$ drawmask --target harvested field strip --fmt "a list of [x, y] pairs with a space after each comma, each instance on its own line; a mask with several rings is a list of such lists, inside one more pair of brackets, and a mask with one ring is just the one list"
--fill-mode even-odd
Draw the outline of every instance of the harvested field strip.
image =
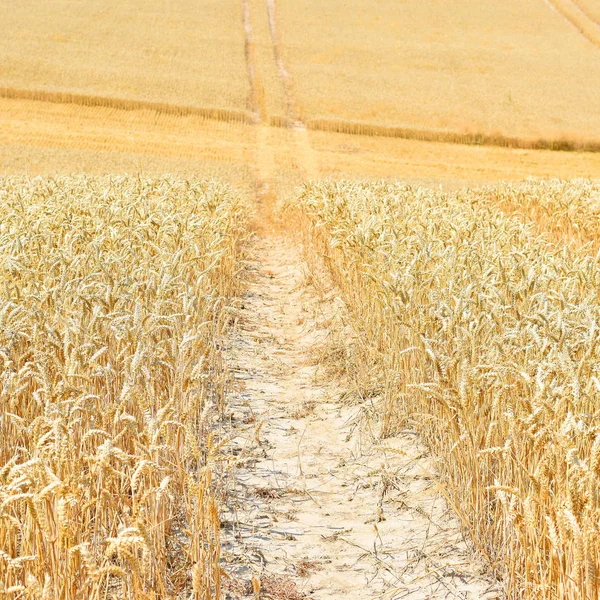
[[214, 183], [133, 177], [19, 178], [0, 180], [0, 361], [3, 384], [0, 388], [0, 529], [0, 592], [36, 598], [78, 599], [172, 597], [219, 598], [220, 552], [218, 509], [211, 480], [219, 450], [213, 438], [223, 408], [226, 379], [219, 344], [230, 321], [231, 298], [239, 290], [240, 245], [245, 238], [246, 206], [228, 188]]
[[136, 100], [53, 91], [19, 89], [5, 87], [0, 89], [0, 98], [38, 101], [62, 104], [71, 104], [89, 107], [101, 107], [127, 111], [144, 110], [153, 111], [157, 113], [178, 116], [193, 116], [232, 123], [254, 123], [254, 117], [246, 111], [218, 108], [187, 106], [182, 106], [164, 103], [140, 100]]
[[[4, 173], [67, 174], [86, 172], [95, 174], [140, 172], [160, 175], [167, 171], [183, 177], [208, 177], [217, 175], [221, 180], [251, 187], [251, 175], [255, 162], [255, 126], [245, 124], [231, 124], [194, 117], [159, 115], [150, 111], [127, 111], [32, 101], [0, 99], [0, 159]], [[564, 153], [479, 146], [457, 145], [393, 138], [347, 135], [309, 130], [311, 147], [318, 160], [320, 174], [338, 179], [373, 178], [394, 178], [436, 185], [442, 181], [454, 186], [481, 182], [521, 180], [531, 175], [538, 177], [591, 177], [600, 172], [600, 153]], [[294, 129], [269, 127], [275, 148], [276, 190], [279, 195], [286, 196], [299, 181], [300, 170], [294, 165], [302, 155], [290, 141]], [[289, 177], [290, 167], [297, 171], [296, 177]]]
[[261, 122], [265, 122], [267, 115], [265, 97], [265, 91], [261, 76], [258, 70], [255, 42], [253, 32], [251, 14], [251, 7], [250, 0], [244, 0], [243, 5], [243, 26], [245, 34], [245, 43], [244, 48], [250, 92], [249, 104], [252, 111]]
[[[142, 165], [147, 158], [158, 164], [164, 158], [175, 172], [179, 172], [177, 158], [183, 164], [194, 164], [190, 176], [197, 172], [207, 173], [207, 165], [221, 165], [247, 171], [251, 161], [250, 149], [253, 127], [244, 123], [232, 124], [191, 116], [186, 117], [156, 113], [152, 111], [124, 111], [104, 108], [32, 101], [0, 99], [0, 145], [5, 156], [11, 157], [7, 149], [13, 147], [12, 156], [18, 156], [22, 147], [39, 149], [38, 156], [54, 152], [57, 158], [46, 172], [67, 174], [81, 171], [75, 163], [61, 162], [61, 149], [85, 150], [92, 158], [94, 152], [111, 153], [115, 156], [127, 155], [132, 157], [130, 172], [138, 172], [143, 169], [134, 165], [136, 160]], [[87, 167], [97, 173], [122, 172], [123, 168], [99, 157]], [[30, 171], [38, 161], [30, 159]], [[157, 170], [161, 175], [166, 170], [164, 166]], [[3, 163], [5, 169], [10, 160]]]
[[586, 249], [557, 248], [533, 234], [533, 228], [477, 200], [477, 193], [443, 194], [407, 186], [379, 184], [324, 184], [306, 186], [295, 204], [302, 206], [306, 220], [307, 241], [315, 252], [326, 258], [358, 326], [378, 351], [388, 382], [383, 408], [383, 430], [392, 433], [408, 421], [418, 427], [426, 443], [440, 459], [440, 467], [473, 538], [505, 580], [510, 598], [596, 600], [600, 595], [597, 573], [600, 566], [600, 505], [596, 492], [600, 479], [600, 418], [598, 414], [600, 343], [600, 264]]
[[582, 4], [574, 0], [546, 0], [551, 7], [552, 7], [569, 22], [587, 39], [600, 49], [600, 23], [583, 8]]

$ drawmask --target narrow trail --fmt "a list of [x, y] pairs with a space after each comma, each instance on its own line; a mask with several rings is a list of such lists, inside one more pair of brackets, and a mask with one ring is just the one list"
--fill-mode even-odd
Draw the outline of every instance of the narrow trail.
[[307, 278], [298, 246], [285, 235], [271, 234], [256, 239], [249, 283], [236, 331], [227, 342], [225, 357], [234, 375], [234, 388], [229, 401], [232, 414], [232, 452], [239, 461], [223, 520], [224, 555], [229, 571], [227, 598], [250, 598], [260, 585], [260, 598], [332, 600], [473, 598], [490, 600], [500, 596], [463, 540], [459, 526], [429, 474], [432, 468], [424, 449], [411, 431], [381, 442], [370, 435], [362, 406], [343, 403], [343, 384], [326, 376], [314, 358], [317, 350], [327, 343], [333, 322], [344, 321], [344, 307], [332, 291], [321, 296]]
[[274, 135], [267, 109], [255, 44], [271, 43], [286, 95], [288, 117], [294, 124], [292, 142], [302, 178], [317, 177], [318, 167], [282, 53], [274, 0], [265, 0], [271, 40], [256, 40], [253, 31], [253, 2], [243, 0], [243, 19], [251, 96], [248, 103], [256, 116], [254, 172], [258, 218], [253, 258], [248, 268], [249, 280], [235, 330], [226, 341], [225, 358], [234, 378], [228, 406], [231, 412], [230, 450], [238, 465], [227, 481], [227, 502], [222, 518], [223, 557], [229, 577], [225, 577], [225, 599], [252, 598], [266, 600], [332, 600], [473, 598], [491, 600], [499, 597], [494, 583], [488, 579], [463, 540], [460, 527], [436, 487], [426, 452], [411, 431], [382, 443], [369, 432], [369, 420], [364, 418], [366, 406], [343, 403], [344, 389], [341, 383], [325, 376], [315, 358], [318, 350], [329, 342], [334, 323], [346, 322], [343, 304], [332, 291], [322, 296], [309, 281], [299, 246], [290, 235], [276, 229], [270, 219], [276, 196]]
[[315, 179], [319, 175], [316, 154], [311, 148], [308, 130], [302, 119], [294, 88], [292, 77], [285, 65], [280, 37], [276, 19], [276, 6], [274, 0], [265, 0], [263, 8], [267, 11], [270, 40], [256, 40], [254, 36], [252, 6], [249, 0], [242, 0], [242, 18], [245, 35], [245, 52], [250, 91], [249, 104], [257, 123], [255, 176], [259, 198], [266, 204], [272, 199], [272, 183], [274, 168], [272, 141], [273, 135], [271, 121], [271, 117], [268, 113], [266, 100], [269, 90], [264, 88], [263, 79], [256, 51], [256, 43], [271, 44], [273, 56], [285, 94], [287, 118], [292, 125], [293, 137], [291, 141], [299, 158], [300, 168], [304, 179]]
[[310, 180], [318, 178], [318, 163], [316, 155], [311, 146], [308, 129], [303, 119], [301, 108], [298, 100], [292, 75], [285, 62], [282, 42], [278, 25], [276, 2], [272, 0], [265, 0], [274, 59], [277, 65], [285, 94], [287, 107], [287, 116], [293, 124], [295, 143], [299, 153], [305, 178]]

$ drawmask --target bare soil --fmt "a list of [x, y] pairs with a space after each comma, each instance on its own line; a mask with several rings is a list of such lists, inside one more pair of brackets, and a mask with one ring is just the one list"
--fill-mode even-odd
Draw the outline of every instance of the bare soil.
[[239, 464], [228, 482], [230, 487], [223, 522], [224, 562], [226, 566], [225, 598], [301, 599], [329, 600], [473, 598], [490, 600], [501, 597], [496, 584], [464, 540], [459, 522], [440, 493], [431, 459], [414, 432], [408, 430], [393, 438], [378, 440], [374, 422], [365, 416], [376, 398], [348, 404], [343, 382], [331, 377], [315, 357], [329, 343], [333, 321], [345, 319], [345, 309], [335, 290], [322, 294], [331, 284], [318, 285], [321, 293], [311, 284], [299, 248], [289, 236], [264, 234], [256, 240], [248, 285], [238, 326], [227, 342], [226, 357], [235, 378], [230, 400], [232, 431], [231, 451]]

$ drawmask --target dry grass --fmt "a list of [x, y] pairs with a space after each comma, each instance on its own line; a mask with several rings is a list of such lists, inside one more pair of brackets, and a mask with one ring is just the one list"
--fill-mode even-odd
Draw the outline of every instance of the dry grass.
[[287, 63], [296, 83], [296, 89], [305, 120], [332, 119], [439, 133], [441, 140], [447, 131], [477, 140], [477, 135], [499, 139], [504, 136], [526, 140], [563, 140], [597, 143], [600, 138], [600, 117], [595, 108], [597, 104], [596, 82], [600, 80], [598, 50], [567, 21], [543, 2], [461, 0], [456, 2], [408, 0], [400, 4], [395, 0], [383, 0], [375, 4], [357, 0], [332, 0], [325, 5], [317, 0], [299, 3], [291, 0], [277, 0], [281, 29]]
[[[402, 185], [325, 183], [305, 187], [298, 199], [306, 220], [307, 242], [325, 257], [361, 327], [379, 352], [387, 383], [382, 416], [383, 433], [392, 431], [407, 418], [417, 424], [428, 445], [439, 458], [455, 506], [477, 544], [506, 583], [510, 598], [597, 599], [600, 595], [597, 574], [600, 567], [600, 506], [597, 493], [600, 476], [599, 378], [600, 264], [587, 248], [556, 248], [545, 239], [535, 236], [532, 227], [481, 201], [481, 192], [444, 194]], [[588, 206], [591, 183], [552, 183], [545, 190], [553, 190], [554, 199], [583, 198], [580, 206]], [[525, 188], [515, 191], [515, 197], [526, 197]]]
[[217, 343], [229, 321], [228, 300], [237, 290], [239, 244], [244, 235], [245, 207], [228, 189], [216, 184], [168, 179], [78, 177], [53, 179], [4, 178], [0, 183], [0, 365], [0, 549], [0, 593], [12, 598], [190, 597], [219, 598], [219, 521], [211, 481], [211, 467], [219, 451], [211, 431], [213, 415], [223, 407], [225, 376]]

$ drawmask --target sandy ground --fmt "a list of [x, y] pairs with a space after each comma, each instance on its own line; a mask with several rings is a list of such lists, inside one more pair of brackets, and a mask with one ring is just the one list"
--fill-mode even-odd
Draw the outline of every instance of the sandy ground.
[[373, 436], [363, 405], [343, 403], [343, 384], [325, 376], [315, 360], [316, 350], [327, 342], [330, 325], [344, 307], [334, 293], [320, 295], [309, 282], [298, 247], [288, 237], [268, 236], [257, 239], [250, 271], [251, 282], [244, 298], [239, 325], [227, 343], [226, 356], [235, 378], [230, 401], [233, 428], [231, 450], [240, 463], [232, 478], [223, 523], [224, 560], [231, 577], [225, 581], [226, 598], [257, 597], [268, 599], [420, 599], [457, 598], [487, 599], [500, 598], [498, 587], [464, 541], [458, 523], [436, 486], [432, 464], [415, 434], [410, 431], [382, 441]]

